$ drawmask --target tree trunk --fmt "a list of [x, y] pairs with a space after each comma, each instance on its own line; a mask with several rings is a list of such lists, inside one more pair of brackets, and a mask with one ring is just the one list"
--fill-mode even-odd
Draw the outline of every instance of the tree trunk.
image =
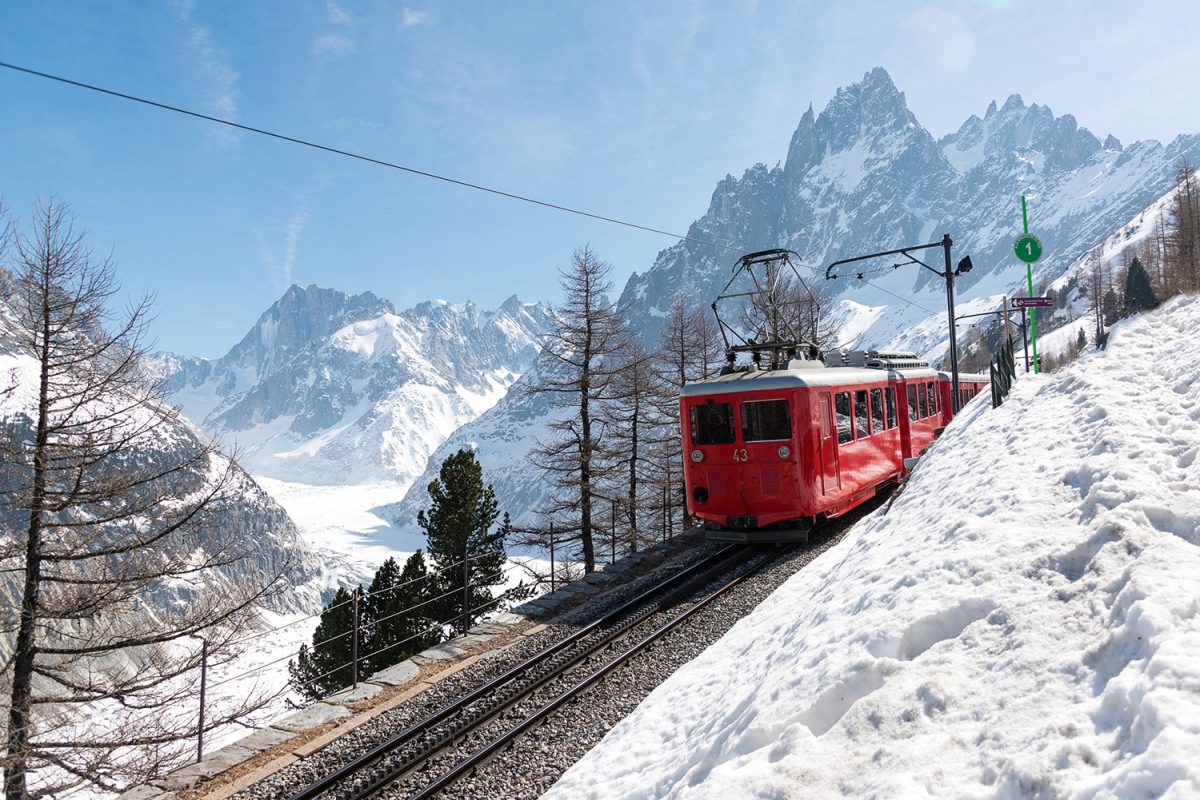
[[35, 449], [33, 455], [33, 476], [26, 547], [25, 570], [18, 635], [13, 654], [13, 678], [10, 703], [9, 734], [6, 750], [4, 787], [6, 800], [24, 800], [27, 795], [27, 782], [30, 717], [32, 705], [32, 686], [36, 649], [34, 622], [36, 615], [40, 585], [42, 513], [45, 501], [46, 457], [48, 437], [49, 389], [49, 348], [51, 332], [49, 300], [50, 295], [49, 272], [45, 272], [44, 277], [41, 329], [41, 355], [39, 387], [39, 406]]
[[590, 573], [595, 571], [594, 544], [592, 539], [591, 472], [591, 456], [592, 444], [589, 402], [590, 381], [586, 371], [581, 388], [580, 414], [582, 438], [580, 472], [581, 539], [585, 572]]

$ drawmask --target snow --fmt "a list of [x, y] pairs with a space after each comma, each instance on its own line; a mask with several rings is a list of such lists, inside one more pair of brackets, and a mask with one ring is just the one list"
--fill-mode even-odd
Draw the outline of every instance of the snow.
[[1058, 374], [1023, 378], [999, 410], [977, 397], [949, 427], [892, 504], [873, 513], [731, 629], [725, 637], [665, 682], [552, 788], [546, 798], [940, 797], [991, 798], [1200, 797], [1200, 605], [1195, 588], [1200, 571], [1200, 338], [1200, 298], [1191, 297], [1113, 326], [1107, 351], [1091, 352]]
[[878, 318], [887, 309], [887, 305], [869, 306], [847, 299], [843, 299], [838, 302], [834, 315], [842, 318], [842, 323], [839, 329], [838, 334], [841, 343], [838, 349], [859, 349], [857, 345], [859, 340]]
[[391, 556], [401, 561], [417, 549], [426, 547], [423, 537], [399, 530], [374, 512], [376, 508], [401, 500], [408, 486], [393, 482], [359, 485], [331, 485], [319, 486], [281, 481], [261, 476], [254, 476], [260, 486], [289, 513], [308, 546], [331, 555], [327, 560], [339, 565], [347, 583], [356, 580], [368, 581], [380, 564]]
[[985, 154], [986, 137], [981, 135], [976, 143], [969, 147], [960, 149], [957, 142], [952, 146], [947, 146], [942, 149], [943, 154], [955, 169], [962, 173], [968, 172], [984, 160]]
[[852, 146], [840, 152], [826, 154], [823, 160], [809, 172], [808, 180], [817, 185], [832, 183], [844, 192], [851, 192], [856, 189], [867, 173], [867, 161], [872, 154], [870, 141], [860, 139]]

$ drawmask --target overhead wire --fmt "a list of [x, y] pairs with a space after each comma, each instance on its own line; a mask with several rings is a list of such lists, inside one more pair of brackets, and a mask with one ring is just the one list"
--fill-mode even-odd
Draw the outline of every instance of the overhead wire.
[[240, 123], [224, 118], [206, 114], [161, 102], [1, 61], [0, 67], [95, 92], [260, 135], [308, 147], [333, 154], [491, 194], [630, 228], [736, 252], [742, 252], [740, 248], [635, 223], [624, 220], [451, 177], [334, 147], [298, 137]]
[[[575, 215], [733, 252], [742, 252], [746, 249], [640, 224], [459, 179], [342, 149], [298, 137], [248, 125], [224, 118], [149, 99], [6, 62], [0, 62], [0, 68], [52, 81], [251, 133], [307, 147], [332, 154], [479, 191]], [[864, 282], [906, 303], [929, 313], [938, 313], [876, 285], [869, 281]]]

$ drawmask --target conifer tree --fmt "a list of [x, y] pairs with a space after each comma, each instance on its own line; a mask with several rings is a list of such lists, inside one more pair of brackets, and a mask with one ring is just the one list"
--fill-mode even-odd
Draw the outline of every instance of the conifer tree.
[[403, 568], [397, 575], [390, 592], [380, 595], [383, 599], [369, 632], [368, 640], [370, 672], [375, 672], [395, 664], [438, 643], [443, 637], [433, 608], [435, 595], [433, 583], [421, 550], [417, 550], [406, 561]]
[[[394, 558], [389, 556], [377, 570], [363, 597], [361, 624], [363, 630], [364, 650], [359, 654], [365, 658], [378, 649], [376, 642], [380, 621], [385, 617], [385, 609], [399, 582], [400, 568]], [[384, 666], [374, 662], [369, 663], [363, 661], [366, 672], [372, 672]]]
[[[617, 511], [611, 527], [625, 552], [636, 551], [641, 543], [641, 529], [644, 523], [642, 512], [657, 493], [652, 481], [658, 471], [652, 451], [653, 442], [663, 434], [662, 428], [671, 423], [659, 411], [663, 386], [654, 368], [654, 356], [646, 352], [639, 339], [630, 335], [619, 358], [620, 371], [614, 376], [599, 417], [608, 433], [604, 456], [607, 478], [604, 483], [611, 513]], [[615, 553], [616, 542], [610, 542], [610, 546]]]
[[[202, 725], [199, 716], [181, 711], [192, 707], [203, 659], [211, 666], [226, 663], [238, 653], [237, 641], [254, 623], [257, 603], [283, 587], [292, 565], [287, 557], [277, 558], [239, 524], [237, 502], [249, 482], [234, 463], [180, 420], [178, 411], [164, 402], [145, 370], [150, 301], [133, 301], [124, 315], [112, 309], [121, 294], [112, 262], [94, 257], [63, 204], [54, 201], [37, 207], [29, 233], [16, 235], [6, 251], [8, 225], [0, 208], [0, 345], [9, 361], [0, 389], [0, 572], [9, 601], [0, 620], [0, 674], [4, 711], [0, 763], [6, 800], [53, 795], [73, 790], [115, 794], [161, 775], [183, 760]], [[237, 719], [268, 701], [263, 692], [250, 692], [202, 719], [205, 732]], [[87, 726], [80, 722], [102, 712], [104, 724]], [[164, 608], [159, 601], [173, 596], [187, 599]]]
[[1135, 256], [1126, 275], [1124, 290], [1124, 312], [1128, 315], [1157, 307], [1158, 301], [1154, 294], [1148, 274], [1137, 257]]
[[491, 587], [502, 583], [505, 558], [504, 539], [509, 532], [507, 524], [492, 531], [499, 514], [494, 492], [490, 484], [485, 487], [481, 467], [472, 451], [463, 449], [446, 458], [440, 469], [439, 477], [429, 484], [430, 509], [418, 511], [418, 523], [426, 533], [429, 555], [440, 572], [436, 582], [440, 599], [434, 605], [440, 614], [439, 621], [462, 633], [475, 619], [495, 606]]
[[[356, 605], [353, 591], [340, 587], [322, 612], [320, 621], [313, 635], [313, 646], [302, 645], [296, 661], [288, 663], [291, 686], [310, 700], [316, 700], [351, 685], [353, 681], [354, 613], [362, 608]], [[361, 655], [364, 643], [359, 641]], [[360, 625], [360, 641], [362, 638], [362, 630]]]

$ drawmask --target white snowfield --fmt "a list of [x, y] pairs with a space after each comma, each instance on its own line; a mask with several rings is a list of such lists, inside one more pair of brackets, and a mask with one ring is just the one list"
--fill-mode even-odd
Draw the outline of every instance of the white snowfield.
[[917, 467], [903, 492], [789, 581], [715, 645], [670, 678], [553, 787], [546, 798], [927, 798], [1200, 798], [1200, 386], [1200, 298], [1191, 297], [1113, 327], [1107, 352], [1091, 353], [1061, 373], [1019, 381], [1006, 405], [993, 411], [986, 396], [976, 398]]

